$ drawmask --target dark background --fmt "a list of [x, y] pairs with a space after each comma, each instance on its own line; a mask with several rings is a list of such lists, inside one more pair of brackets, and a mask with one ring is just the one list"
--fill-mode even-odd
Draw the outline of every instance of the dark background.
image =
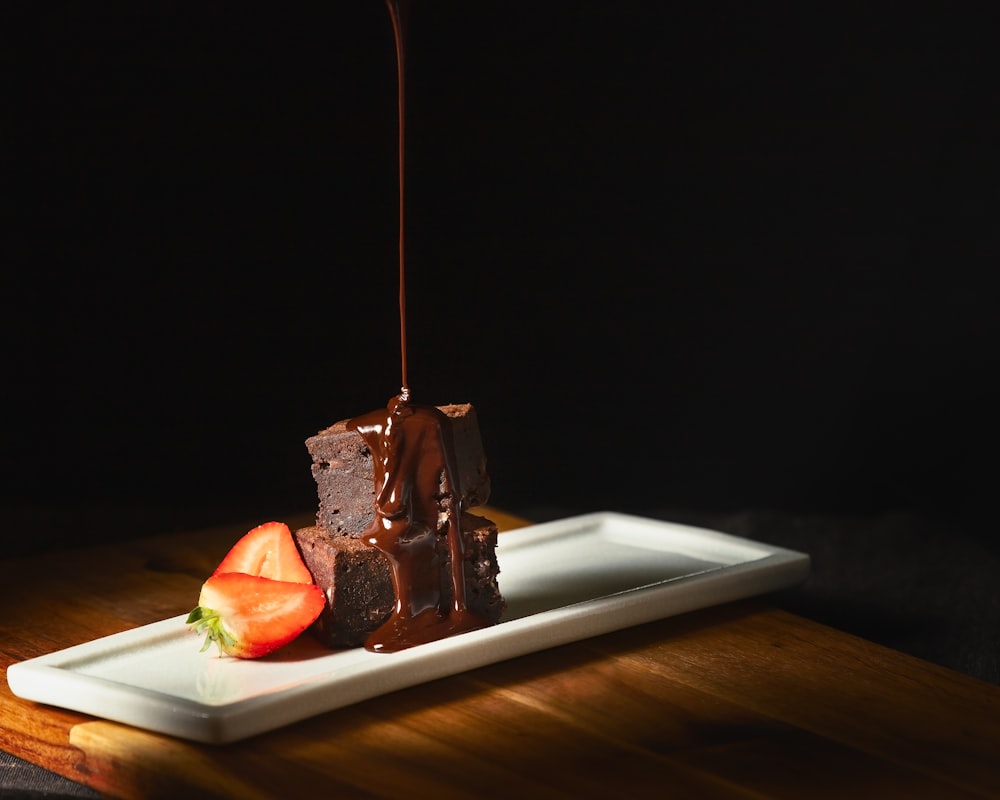
[[[863, 4], [770, 10], [747, 4], [417, 2], [409, 29], [407, 213], [410, 384], [418, 401], [475, 403], [493, 476], [493, 504], [531, 515], [547, 509], [778, 509], [795, 513], [987, 515], [995, 486], [997, 326], [992, 278], [998, 257], [997, 125], [991, 111], [994, 38], [985, 21], [948, 7], [889, 14]], [[5, 6], [2, 283], [4, 411], [0, 505], [35, 524], [43, 508], [90, 520], [88, 536], [100, 536], [103, 510], [138, 534], [174, 525], [276, 517], [315, 506], [305, 438], [337, 420], [381, 406], [400, 386], [396, 279], [395, 64], [388, 12], [378, 0], [351, 0], [319, 8], [161, 5], [119, 11]]]

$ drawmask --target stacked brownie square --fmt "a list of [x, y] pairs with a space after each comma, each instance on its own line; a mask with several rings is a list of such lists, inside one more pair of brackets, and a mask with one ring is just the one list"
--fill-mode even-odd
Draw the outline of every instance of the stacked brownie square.
[[[388, 557], [361, 537], [375, 519], [375, 461], [362, 436], [343, 419], [306, 440], [319, 499], [316, 525], [294, 531], [299, 550], [315, 581], [326, 593], [327, 605], [312, 629], [320, 641], [332, 648], [357, 647], [388, 618], [396, 602]], [[439, 406], [446, 418], [454, 445], [454, 482], [442, 475], [437, 501], [440, 507], [437, 547], [440, 568], [442, 605], [449, 608], [453, 598], [450, 551], [448, 545], [448, 516], [452, 509], [462, 508], [461, 523], [467, 608], [492, 624], [498, 621], [505, 605], [497, 580], [499, 568], [496, 556], [497, 528], [491, 520], [468, 511], [489, 501], [490, 482], [475, 409], [470, 403]]]

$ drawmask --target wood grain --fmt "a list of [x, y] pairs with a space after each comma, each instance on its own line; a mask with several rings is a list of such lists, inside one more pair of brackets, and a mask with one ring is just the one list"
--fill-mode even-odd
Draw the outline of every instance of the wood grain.
[[[1000, 797], [1000, 689], [781, 611], [760, 600], [731, 604], [667, 619], [518, 658], [373, 699], [231, 745], [201, 745], [21, 700], [0, 685], [0, 748], [117, 797], [285, 797], [291, 789], [341, 797], [604, 797], [632, 792], [711, 798]], [[202, 581], [246, 527], [224, 527], [0, 562], [0, 666], [187, 611], [196, 599]], [[491, 508], [487, 512], [510, 537], [525, 521]]]

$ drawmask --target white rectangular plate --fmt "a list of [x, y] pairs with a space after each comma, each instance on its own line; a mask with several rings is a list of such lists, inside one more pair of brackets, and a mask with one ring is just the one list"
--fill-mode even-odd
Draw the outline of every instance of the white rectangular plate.
[[331, 652], [306, 635], [266, 659], [244, 660], [219, 656], [215, 648], [201, 653], [202, 637], [189, 629], [182, 615], [11, 665], [6, 673], [11, 692], [20, 697], [196, 741], [221, 744], [235, 741], [382, 694], [510, 658], [646, 622], [795, 585], [806, 578], [811, 564], [807, 555], [718, 532], [614, 512], [603, 512], [568, 518], [502, 533], [499, 538], [500, 585], [509, 607], [498, 625], [391, 654], [374, 654], [361, 648]]

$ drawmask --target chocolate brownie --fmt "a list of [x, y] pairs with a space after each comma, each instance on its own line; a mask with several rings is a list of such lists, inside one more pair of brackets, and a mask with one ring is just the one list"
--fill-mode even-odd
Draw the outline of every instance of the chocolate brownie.
[[294, 536], [303, 560], [313, 577], [313, 581], [324, 590], [328, 603], [312, 627], [312, 632], [323, 644], [333, 648], [357, 647], [363, 644], [366, 636], [388, 618], [395, 600], [395, 596], [389, 563], [385, 555], [359, 538], [333, 534], [317, 526], [294, 530]]
[[[316, 482], [319, 498], [317, 525], [332, 533], [357, 536], [371, 524], [375, 515], [374, 460], [361, 435], [348, 427], [349, 420], [342, 420], [306, 440], [306, 447], [312, 458], [311, 472]], [[463, 492], [462, 507], [468, 509], [488, 502], [491, 487], [476, 413], [472, 404], [451, 404], [437, 407], [449, 418], [453, 440], [457, 481]]]
[[[331, 533], [317, 526], [295, 530], [294, 536], [306, 566], [327, 597], [327, 604], [311, 631], [324, 644], [333, 648], [361, 646], [368, 635], [387, 619], [395, 602], [395, 595], [388, 558], [380, 551], [355, 537]], [[466, 586], [466, 602], [468, 609], [494, 625], [506, 607], [497, 582], [499, 570], [495, 553], [498, 531], [496, 525], [484, 517], [467, 513], [462, 517]], [[439, 533], [438, 540], [440, 563], [442, 603], [449, 606], [453, 597], [450, 576], [450, 561], [445, 533]]]
[[[342, 420], [306, 440], [320, 502], [315, 525], [293, 532], [305, 564], [327, 598], [327, 605], [311, 630], [323, 644], [333, 648], [354, 647], [364, 644], [367, 636], [387, 620], [397, 600], [388, 556], [360, 538], [375, 519], [375, 483], [373, 455], [361, 434], [350, 426], [350, 420]], [[461, 523], [467, 609], [494, 625], [506, 607], [498, 585], [499, 566], [496, 558], [497, 528], [491, 520], [464, 510], [484, 504], [490, 496], [490, 482], [475, 409], [469, 403], [438, 406], [449, 421], [457, 486], [461, 489], [463, 513]], [[455, 505], [442, 475], [441, 492], [436, 496], [440, 509], [435, 548], [435, 563], [440, 565], [440, 602], [443, 610], [453, 602], [447, 515]]]

